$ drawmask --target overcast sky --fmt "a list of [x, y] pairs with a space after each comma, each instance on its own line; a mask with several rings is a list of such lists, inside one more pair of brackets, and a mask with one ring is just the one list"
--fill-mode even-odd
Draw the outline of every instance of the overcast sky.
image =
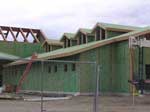
[[96, 23], [97, 22], [105, 22], [123, 24], [129, 25], [146, 26], [150, 25], [150, 0], [0, 0], [0, 25], [11, 26], [28, 27], [35, 28], [39, 28], [43, 30], [49, 38], [58, 39], [61, 37], [64, 32], [76, 32], [78, 28], [84, 27], [87, 28], [92, 28]]

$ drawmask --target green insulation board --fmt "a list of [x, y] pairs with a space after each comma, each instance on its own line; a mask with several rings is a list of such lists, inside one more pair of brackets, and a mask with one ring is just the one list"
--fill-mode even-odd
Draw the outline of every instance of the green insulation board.
[[[42, 72], [42, 67], [41, 63], [35, 63], [33, 64], [29, 73], [26, 80], [24, 82], [22, 86], [22, 90], [40, 91], [41, 89], [41, 80], [43, 77], [43, 89], [44, 91], [57, 92], [79, 92], [79, 75], [77, 74], [77, 70], [73, 71], [72, 68], [72, 64], [70, 63], [56, 63], [44, 62], [43, 70]], [[6, 84], [17, 85], [25, 69], [26, 65], [25, 65], [18, 66], [14, 66], [6, 68], [4, 68], [3, 73], [3, 84]], [[64, 66], [67, 65], [67, 71], [64, 70]], [[56, 68], [57, 66], [57, 70], [56, 72]]]
[[112, 31], [107, 31], [107, 38], [109, 38], [121, 35], [127, 33], [125, 32]]
[[[99, 83], [101, 92], [117, 92], [121, 93], [125, 92], [129, 92], [129, 82], [128, 84], [129, 76], [129, 54], [128, 43], [127, 41], [123, 41], [123, 42], [107, 45], [102, 47], [91, 50], [87, 52], [81, 53], [80, 58], [81, 61], [96, 61], [101, 68], [100, 73], [100, 81]], [[82, 69], [82, 74], [79, 75], [84, 77], [81, 79], [83, 83], [83, 85], [81, 84], [83, 91], [86, 91], [89, 86], [88, 84], [84, 83], [84, 80], [87, 81], [87, 78], [90, 82], [95, 76], [95, 75], [93, 71], [91, 71], [85, 67], [86, 68]], [[91, 91], [94, 89], [90, 89]], [[88, 74], [89, 72], [89, 76]], [[86, 87], [87, 85], [88, 87]], [[90, 76], [91, 75], [93, 76]]]
[[[43, 79], [44, 81], [43, 86], [45, 91], [73, 92], [77, 92], [86, 93], [93, 92], [95, 89], [96, 76], [94, 64], [77, 64], [76, 67], [76, 71], [72, 71], [72, 65], [68, 63], [45, 63], [44, 66], [44, 70], [42, 73], [41, 64], [39, 63], [35, 63], [32, 67], [30, 72], [26, 80], [23, 84], [22, 89], [27, 90], [38, 90], [39, 92], [41, 85], [41, 74], [43, 75]], [[123, 42], [119, 42], [112, 44], [107, 45], [83, 52], [77, 55], [78, 56], [74, 55], [69, 57], [61, 58], [60, 60], [82, 61], [88, 61], [97, 62], [98, 65], [101, 66], [100, 73], [99, 90], [102, 92], [123, 93], [125, 93], [129, 92], [129, 84], [128, 82], [130, 74], [129, 70], [129, 54], [128, 41], [121, 41]], [[20, 66], [19, 64], [19, 66], [15, 66], [7, 68], [4, 68], [3, 74], [4, 78], [4, 84], [12, 84], [16, 85], [17, 84], [20, 77], [25, 69], [24, 65]], [[64, 65], [67, 64], [67, 72], [64, 71]], [[147, 54], [147, 59], [150, 54], [150, 53], [145, 51]], [[55, 70], [55, 66], [57, 66], [57, 72], [53, 71]], [[51, 72], [49, 72], [49, 67], [51, 67]], [[148, 61], [145, 62], [150, 62], [150, 60]]]
[[32, 43], [18, 42], [8, 42], [0, 41], [0, 51], [6, 53], [14, 55], [21, 57], [26, 57], [31, 56], [34, 52], [39, 53], [45, 52], [44, 51], [44, 50], [41, 45], [42, 44]]

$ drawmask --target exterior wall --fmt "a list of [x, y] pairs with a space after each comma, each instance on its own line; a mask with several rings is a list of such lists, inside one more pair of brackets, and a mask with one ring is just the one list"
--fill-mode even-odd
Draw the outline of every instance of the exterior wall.
[[52, 51], [55, 50], [62, 48], [62, 46], [52, 45]]
[[71, 46], [73, 46], [77, 45], [77, 40], [71, 40]]
[[[95, 67], [94, 69], [95, 65], [93, 64], [83, 64], [79, 66], [77, 67], [79, 67], [80, 81], [80, 92], [83, 93], [90, 93], [94, 91], [95, 81], [95, 75], [96, 77], [95, 72]], [[95, 60], [97, 57], [97, 49], [93, 49], [95, 50], [91, 50], [80, 54], [80, 61], [93, 61], [93, 62], [97, 60]]]
[[45, 52], [49, 52], [55, 50], [62, 48], [64, 47], [60, 45], [51, 45], [47, 43], [46, 42], [43, 46], [43, 48]]
[[124, 32], [112, 31], [108, 31], [110, 30], [106, 31], [107, 33], [107, 38], [109, 38], [121, 35], [122, 34], [126, 33], [128, 32]]
[[[70, 93], [79, 92], [79, 79], [78, 70], [74, 71], [72, 71], [72, 64], [66, 63], [55, 63], [45, 62], [44, 65], [44, 69], [42, 73], [42, 70], [41, 63], [37, 63], [37, 62], [33, 64], [31, 69], [27, 77], [27, 78], [24, 82], [22, 86], [22, 90], [40, 91], [41, 89], [41, 75], [43, 75], [43, 87], [44, 91], [57, 92], [65, 92]], [[25, 70], [26, 65], [18, 65], [20, 66], [16, 66], [5, 68], [4, 67], [3, 74], [3, 84], [6, 84], [17, 85], [22, 75], [24, 70]], [[61, 60], [75, 59], [76, 61], [77, 57], [76, 56], [74, 57], [70, 57], [62, 59]], [[65, 73], [64, 69], [64, 65], [67, 64], [68, 68], [68, 69]], [[55, 66], [57, 66], [57, 72], [55, 72]], [[50, 73], [49, 68], [51, 68], [51, 72]]]
[[63, 47], [65, 48], [70, 47], [71, 47], [71, 39], [68, 39], [67, 37], [62, 40], [62, 41], [64, 45]]
[[[100, 91], [103, 92], [121, 93], [125, 93], [129, 92], [129, 84], [128, 82], [130, 73], [129, 70], [129, 56], [128, 41], [124, 41], [120, 42], [108, 45], [98, 48], [84, 52], [77, 56], [72, 56], [60, 59], [61, 60], [69, 60], [90, 61], [96, 61], [98, 65], [99, 63], [102, 67], [100, 74]], [[72, 92], [76, 92], [87, 93], [92, 92], [94, 91], [95, 77], [96, 75], [94, 69], [95, 71], [94, 65], [88, 64], [83, 65], [81, 64], [75, 66], [77, 66], [76, 71], [72, 71], [70, 66], [72, 65], [68, 64], [68, 70], [66, 73], [64, 70], [64, 64], [66, 63], [57, 63], [57, 67], [58, 71], [54, 73], [54, 68], [55, 64], [53, 63], [46, 63], [48, 64], [44, 64], [44, 70], [43, 74], [44, 82], [44, 90], [47, 91], [55, 91]], [[26, 81], [24, 83], [22, 88], [25, 90], [40, 90], [41, 78], [41, 64], [34, 64], [28, 76]], [[11, 84], [15, 85], [17, 84], [20, 77], [25, 69], [25, 66], [14, 66], [9, 68], [5, 68], [3, 73], [4, 79], [4, 84]], [[52, 72], [50, 73], [48, 72], [48, 68], [49, 66], [53, 67], [51, 68]]]
[[22, 57], [26, 57], [30, 56], [35, 52], [40, 53], [44, 52], [44, 50], [41, 46], [41, 44], [33, 43], [16, 42], [8, 42], [0, 41], [0, 52], [2, 52], [18, 56]]
[[[103, 46], [103, 47], [88, 51], [89, 52], [81, 53], [80, 57], [80, 61], [96, 61], [98, 64], [102, 66], [102, 69], [100, 73], [100, 91], [103, 92], [121, 92], [119, 93], [125, 92], [129, 92], [129, 82], [128, 84], [129, 76], [129, 57], [128, 42], [126, 41], [122, 42], [109, 45]], [[87, 83], [87, 80], [91, 81], [91, 78], [94, 77], [94, 74], [90, 73], [93, 71], [88, 71], [88, 69], [84, 68], [81, 74], [82, 77], [83, 75], [83, 78], [79, 78], [82, 80], [79, 82], [84, 82], [84, 79]], [[82, 83], [84, 84], [81, 84], [82, 91], [86, 91], [86, 84]], [[87, 73], [92, 74], [93, 76], [88, 76]], [[86, 75], [89, 78], [85, 78]], [[94, 89], [90, 88], [91, 91]]]
[[95, 41], [95, 37], [93, 36], [88, 36], [88, 37], [87, 41], [90, 42]]

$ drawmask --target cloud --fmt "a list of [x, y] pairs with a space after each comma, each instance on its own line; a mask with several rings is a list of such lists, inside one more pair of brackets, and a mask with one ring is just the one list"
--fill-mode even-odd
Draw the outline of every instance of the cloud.
[[96, 23], [97, 22], [105, 22], [122, 24], [142, 26], [150, 24], [150, 20], [149, 19], [150, 15], [149, 11], [150, 11], [149, 5], [150, 7], [150, 1], [148, 0], [135, 0], [128, 0], [124, 1], [120, 0], [70, 0], [18, 0], [0, 0], [2, 5], [1, 4], [0, 11], [1, 16], [0, 20], [0, 24], [3, 25], [17, 26], [24, 27], [40, 28], [41, 29], [46, 33], [49, 38], [60, 38], [63, 33], [66, 32], [76, 32], [78, 28], [83, 27], [92, 28]]

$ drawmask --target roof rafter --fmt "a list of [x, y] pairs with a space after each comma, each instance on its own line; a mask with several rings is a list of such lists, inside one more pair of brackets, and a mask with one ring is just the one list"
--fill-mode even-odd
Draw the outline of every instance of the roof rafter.
[[14, 35], [13, 31], [11, 27], [9, 27], [10, 32], [15, 42], [16, 41], [17, 41], [15, 34]]
[[0, 28], [0, 32], [4, 41], [6, 41], [6, 39], [1, 27]]
[[36, 37], [31, 29], [29, 29], [31, 34], [36, 42], [39, 43], [40, 43], [39, 39]]
[[23, 28], [19, 28], [20, 32], [24, 39], [24, 42], [29, 42], [27, 39], [27, 38], [24, 33], [22, 29]]
[[16, 39], [18, 37], [19, 33], [19, 31], [17, 31], [16, 35]]
[[[33, 43], [43, 43], [47, 38], [43, 32], [39, 29], [25, 28], [16, 27], [6, 26], [0, 26], [0, 35], [2, 36], [2, 40], [5, 41], [14, 41], [21, 42], [21, 40], [17, 39], [21, 36], [22, 36], [22, 37], [24, 40], [24, 42]], [[9, 36], [12, 36], [13, 38], [13, 40], [9, 40]], [[33, 38], [34, 39], [32, 42], [30, 38]], [[31, 35], [31, 36], [28, 35], [32, 34]], [[10, 33], [11, 35], [8, 34]], [[20, 33], [21, 35], [19, 35]]]

